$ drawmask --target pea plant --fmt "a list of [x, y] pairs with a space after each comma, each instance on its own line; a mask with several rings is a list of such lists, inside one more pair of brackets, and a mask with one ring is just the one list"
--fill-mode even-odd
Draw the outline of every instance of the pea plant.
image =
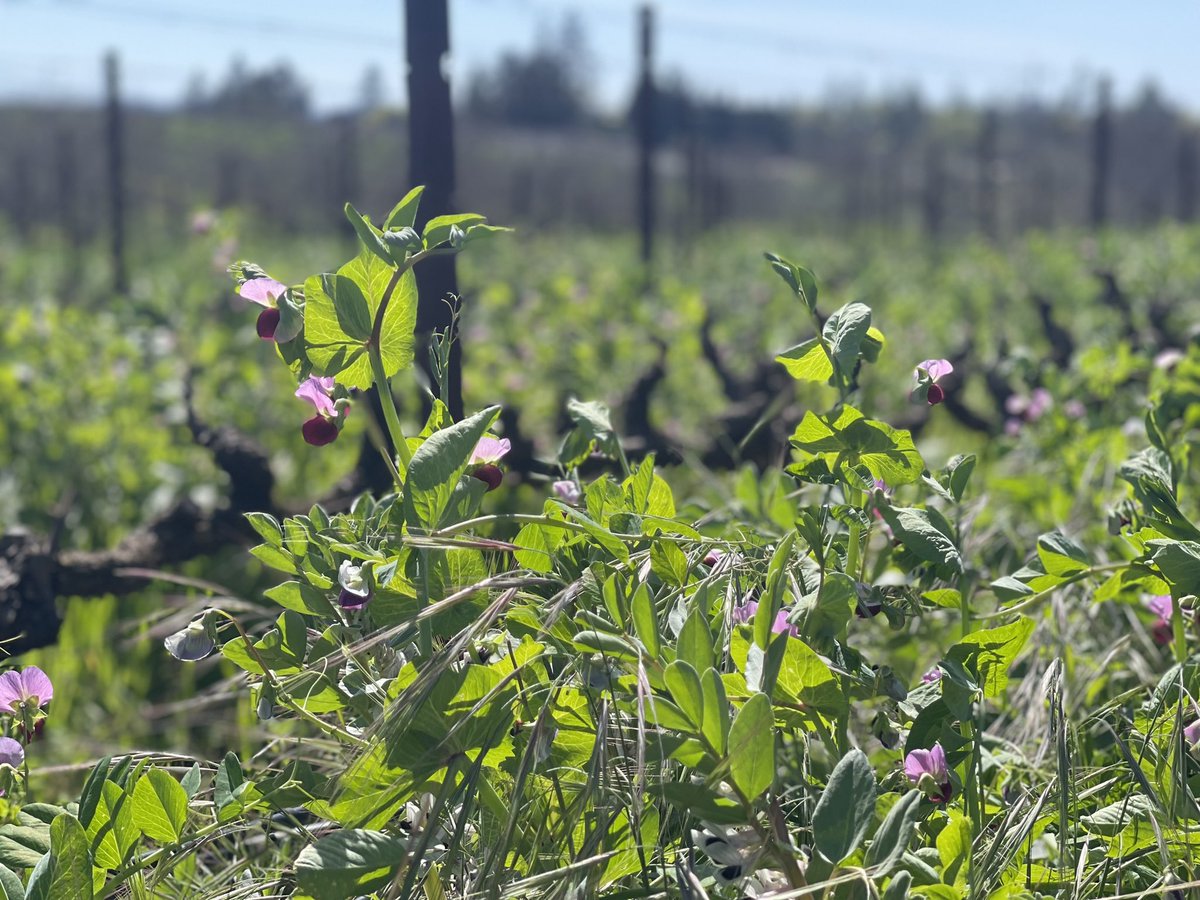
[[[282, 577], [266, 594], [279, 617], [261, 634], [215, 603], [165, 644], [183, 662], [218, 654], [236, 670], [270, 739], [253, 756], [211, 762], [137, 753], [99, 761], [75, 801], [59, 808], [29, 795], [31, 743], [53, 693], [48, 676], [33, 667], [0, 674], [0, 897], [11, 898], [198, 897], [396, 898], [405, 897], [960, 897], [1053, 895], [1079, 877], [1092, 890], [1151, 890], [1189, 858], [1178, 849], [1194, 831], [1198, 670], [1188, 651], [1200, 571], [1200, 533], [1179, 504], [1191, 403], [1200, 398], [1200, 357], [1160, 391], [1146, 421], [1151, 445], [1120, 468], [1132, 492], [1117, 505], [1104, 560], [1058, 531], [1044, 535], [1026, 565], [992, 582], [970, 555], [973, 454], [930, 468], [910, 434], [859, 409], [860, 386], [887, 343], [868, 306], [855, 301], [825, 314], [812, 272], [772, 253], [765, 260], [796, 296], [796, 328], [812, 335], [776, 359], [821, 404], [796, 423], [787, 467], [761, 472], [725, 511], [682, 503], [652, 456], [630, 460], [604, 404], [575, 400], [540, 511], [488, 513], [489, 494], [504, 488], [506, 441], [494, 406], [455, 421], [438, 399], [416, 434], [403, 430], [390, 383], [414, 364], [418, 264], [502, 231], [474, 213], [434, 218], [417, 232], [418, 187], [377, 226], [347, 205], [359, 253], [339, 269], [287, 286], [245, 261], [231, 268], [240, 296], [262, 307], [255, 327], [297, 378], [296, 398], [313, 406], [300, 431], [314, 448], [334, 442], [365, 389], [379, 392], [386, 430], [377, 437], [395, 489], [358, 498], [347, 511], [248, 517], [263, 542], [250, 552]], [[1084, 586], [1099, 600], [1154, 603], [1155, 633], [1175, 657], [1143, 707], [1114, 706], [1104, 742], [1065, 715], [1065, 654], [1027, 652], [1046, 602]], [[1055, 764], [1029, 760], [997, 730], [1011, 714], [1009, 680], [1040, 669]], [[912, 403], [935, 407], [946, 401], [954, 365], [936, 358], [913, 362]], [[1077, 779], [1072, 758], [1086, 749], [1112, 761]], [[921, 671], [890, 656], [899, 643], [918, 646]], [[448, 333], [431, 342], [435, 379], [444, 372]]]

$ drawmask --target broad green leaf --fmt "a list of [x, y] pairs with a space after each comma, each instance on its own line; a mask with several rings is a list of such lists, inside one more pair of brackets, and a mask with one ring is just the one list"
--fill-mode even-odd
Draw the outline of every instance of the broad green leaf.
[[766, 252], [764, 256], [772, 267], [799, 298], [803, 301], [810, 312], [815, 311], [817, 305], [818, 291], [816, 280], [810, 271], [793, 263], [774, 253]]
[[676, 650], [678, 658], [690, 664], [698, 673], [716, 664], [711, 632], [704, 616], [699, 609], [693, 609], [686, 619], [680, 632]]
[[12, 824], [0, 825], [0, 863], [18, 871], [34, 867], [50, 849], [50, 837], [48, 825], [33, 826]]
[[837, 473], [863, 465], [874, 477], [893, 487], [918, 481], [924, 469], [924, 463], [913, 442], [910, 432], [893, 428], [885, 423], [865, 418], [862, 413], [850, 406], [844, 406], [838, 415], [818, 415], [809, 410], [805, 415], [790, 438], [792, 445], [821, 459], [832, 472]]
[[920, 810], [921, 792], [914, 788], [898, 800], [892, 807], [876, 832], [866, 854], [865, 861], [866, 866], [881, 875], [886, 875], [907, 851], [921, 816]]
[[[339, 383], [352, 388], [367, 389], [373, 382], [373, 373], [362, 341], [350, 335], [341, 327], [333, 299], [326, 293], [321, 276], [313, 276], [306, 280], [305, 338], [309, 357], [318, 373], [333, 375]], [[380, 349], [385, 373], [389, 377], [412, 364], [417, 301], [415, 275], [408, 269], [398, 280], [383, 318], [380, 335]], [[336, 274], [350, 278], [362, 292], [373, 321], [396, 269], [370, 253], [364, 252], [340, 268]]]
[[326, 593], [310, 585], [295, 581], [288, 581], [264, 591], [264, 595], [285, 609], [300, 613], [327, 618], [335, 618], [334, 609]]
[[653, 597], [648, 586], [643, 583], [638, 586], [633, 595], [631, 602], [631, 616], [633, 621], [635, 633], [651, 657], [657, 658], [661, 650], [661, 643], [659, 634], [656, 610]]
[[839, 863], [856, 849], [873, 821], [877, 788], [874, 772], [865, 754], [855, 748], [840, 760], [830, 775], [825, 788], [813, 812], [812, 823], [815, 848], [831, 863]]
[[548, 573], [553, 571], [554, 559], [553, 553], [566, 539], [568, 532], [562, 528], [547, 526], [536, 523], [530, 523], [522, 527], [513, 540], [513, 544], [520, 549], [514, 551], [514, 558], [519, 566], [540, 573]]
[[434, 217], [427, 222], [422, 235], [426, 249], [431, 249], [449, 240], [451, 235], [451, 229], [456, 226], [465, 232], [468, 228], [486, 223], [486, 217], [473, 213], [461, 213]]
[[105, 781], [100, 799], [91, 822], [86, 830], [97, 867], [109, 869], [118, 869], [126, 862], [141, 836], [141, 832], [133, 820], [131, 795], [127, 793], [115, 782]]
[[860, 349], [871, 323], [871, 309], [865, 305], [860, 303], [850, 303], [835, 311], [825, 323], [823, 334], [833, 360], [843, 376], [848, 378], [858, 360]]
[[994, 628], [981, 630], [966, 635], [946, 653], [947, 659], [961, 663], [983, 689], [985, 696], [994, 697], [1002, 695], [1008, 683], [1009, 671], [1035, 627], [1034, 620], [1021, 616], [1016, 622]]
[[17, 874], [4, 865], [0, 865], [0, 900], [23, 900], [25, 896], [25, 888]]
[[701, 725], [701, 733], [718, 754], [724, 755], [727, 751], [731, 720], [730, 711], [723, 680], [715, 668], [710, 667], [701, 676], [703, 703], [703, 715]]
[[332, 274], [325, 274], [320, 276], [325, 294], [332, 298], [339, 326], [349, 337], [360, 342], [365, 342], [371, 335], [373, 325], [372, 316], [365, 297], [356, 282], [344, 275]]
[[932, 523], [928, 510], [916, 508], [894, 507], [885, 504], [880, 506], [880, 512], [893, 531], [895, 539], [920, 559], [930, 564], [938, 576], [947, 580], [962, 571], [962, 559], [952, 540]]
[[379, 233], [348, 201], [344, 207], [345, 215], [353, 227], [360, 242], [366, 250], [373, 254], [388, 265], [392, 264], [391, 256]]
[[111, 757], [104, 757], [92, 768], [81, 790], [78, 814], [81, 824], [88, 826], [99, 802], [103, 786], [106, 781], [111, 762]]
[[1152, 553], [1151, 559], [1164, 578], [1173, 588], [1176, 595], [1200, 594], [1200, 544], [1190, 541], [1151, 540], [1146, 544]]
[[797, 346], [783, 352], [775, 357], [776, 361], [783, 365], [792, 377], [800, 381], [817, 382], [827, 382], [833, 374], [835, 368], [819, 339], [813, 338]]
[[1037, 542], [1038, 555], [1047, 574], [1063, 577], [1068, 577], [1084, 571], [1092, 564], [1085, 549], [1058, 532], [1040, 535]]
[[450, 502], [455, 486], [466, 470], [475, 447], [499, 414], [499, 407], [492, 406], [433, 434], [423, 443], [414, 454], [406, 476], [403, 506], [405, 523], [413, 530], [434, 531], [443, 524], [442, 517]]
[[57, 816], [50, 827], [51, 851], [47, 861], [42, 862], [26, 887], [26, 900], [91, 900], [93, 893], [92, 865], [87, 837], [82, 826], [74, 815], [65, 812]]
[[698, 673], [689, 663], [681, 659], [677, 659], [668, 665], [664, 671], [664, 681], [675, 703], [685, 714], [693, 726], [693, 731], [699, 731], [704, 720], [703, 711], [703, 691]]
[[414, 226], [420, 201], [425, 188], [424, 186], [417, 186], [410, 190], [392, 209], [385, 221], [384, 228], [390, 230]]
[[971, 828], [969, 820], [957, 812], [951, 812], [949, 824], [938, 834], [936, 843], [943, 870], [943, 882], [952, 885], [965, 885], [971, 848]]
[[333, 832], [302, 850], [295, 862], [296, 879], [301, 889], [317, 900], [344, 900], [371, 892], [387, 883], [396, 868], [405, 861], [408, 851], [407, 842], [382, 832], [354, 829]]
[[188, 799], [184, 790], [174, 778], [163, 770], [152, 768], [137, 782], [133, 792], [132, 801], [133, 821], [146, 836], [162, 844], [178, 843], [183, 834], [186, 823]]
[[745, 797], [752, 802], [772, 785], [775, 775], [775, 747], [774, 718], [770, 700], [766, 694], [760, 692], [752, 695], [743, 705], [734, 719], [728, 735], [729, 762], [731, 779]]
[[268, 513], [253, 512], [246, 513], [245, 517], [254, 530], [268, 543], [276, 547], [283, 547], [283, 534], [282, 529], [277, 519]]

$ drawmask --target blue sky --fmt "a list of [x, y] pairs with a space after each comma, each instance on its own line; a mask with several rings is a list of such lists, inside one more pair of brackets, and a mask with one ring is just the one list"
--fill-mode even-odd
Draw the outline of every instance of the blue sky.
[[[1151, 77], [1175, 100], [1200, 111], [1200, 55], [1193, 50], [1200, 30], [1200, 3], [1167, 0], [1149, 4], [1103, 0], [933, 2], [869, 0], [815, 3], [798, 0], [659, 0], [659, 71], [678, 73], [698, 88], [733, 99], [769, 102], [818, 99], [834, 90], [875, 94], [916, 85], [931, 99], [1089, 96], [1096, 75], [1110, 73], [1120, 96], [1128, 96]], [[65, 0], [0, 0], [0, 97], [94, 100], [100, 95], [100, 57], [108, 47], [121, 51], [128, 94], [146, 102], [169, 103], [181, 97], [193, 72], [216, 83], [237, 54], [253, 65], [288, 60], [311, 87], [317, 108], [329, 111], [355, 102], [366, 66], [375, 65], [383, 72], [388, 102], [402, 103], [400, 51], [402, 32], [400, 0]], [[622, 105], [632, 85], [635, 0], [451, 0], [452, 74], [461, 87], [467, 73], [494, 60], [502, 51], [530, 47], [542, 24], [557, 24], [567, 12], [577, 12], [588, 35], [594, 96], [604, 106]]]

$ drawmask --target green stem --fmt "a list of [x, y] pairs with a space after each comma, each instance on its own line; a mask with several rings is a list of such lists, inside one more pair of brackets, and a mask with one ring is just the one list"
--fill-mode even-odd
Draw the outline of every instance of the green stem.
[[385, 371], [380, 350], [377, 343], [372, 342], [368, 349], [368, 354], [375, 384], [380, 396], [380, 403], [391, 440], [404, 467], [406, 475], [412, 459], [412, 454], [398, 417], [388, 378]]
[[1180, 665], [1184, 664], [1187, 658], [1187, 651], [1185, 625], [1182, 608], [1176, 599], [1172, 597], [1172, 617], [1173, 647], [1176, 660]]

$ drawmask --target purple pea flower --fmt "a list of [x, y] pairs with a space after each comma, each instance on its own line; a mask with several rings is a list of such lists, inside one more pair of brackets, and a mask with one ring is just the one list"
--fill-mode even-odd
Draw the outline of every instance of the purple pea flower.
[[25, 756], [24, 750], [19, 741], [9, 737], [0, 737], [0, 767], [7, 766], [15, 770], [22, 766]]
[[[777, 634], [786, 633], [792, 637], [800, 637], [800, 631], [798, 627], [788, 621], [789, 610], [784, 608], [779, 610], [772, 625], [772, 632]], [[756, 614], [759, 606], [757, 601], [749, 600], [734, 608], [732, 614], [732, 620], [734, 624], [749, 624]]]
[[910, 396], [916, 402], [924, 400], [931, 406], [939, 404], [945, 399], [945, 391], [937, 382], [953, 372], [954, 368], [950, 361], [945, 359], [927, 359], [918, 364], [914, 371], [916, 386]]
[[194, 619], [183, 629], [164, 638], [164, 647], [172, 656], [181, 661], [195, 662], [205, 658], [215, 650], [215, 627], [211, 624], [212, 618], [210, 614], [205, 614]]
[[556, 496], [565, 503], [574, 506], [579, 504], [582, 498], [582, 493], [579, 487], [574, 481], [568, 480], [558, 480], [553, 483], [552, 488]]
[[323, 446], [336, 440], [340, 431], [340, 422], [341, 416], [332, 395], [336, 387], [336, 380], [332, 377], [309, 376], [296, 390], [295, 396], [312, 404], [318, 414], [304, 422], [302, 426], [302, 434], [306, 442], [314, 446]]
[[280, 312], [278, 308], [278, 300], [287, 292], [287, 285], [265, 276], [248, 280], [241, 285], [238, 292], [243, 298], [264, 307], [256, 323], [257, 334], [264, 340], [273, 340], [280, 320]]
[[371, 599], [372, 595], [368, 586], [361, 567], [347, 560], [342, 562], [339, 571], [338, 578], [341, 589], [338, 599], [339, 607], [348, 610], [357, 610], [363, 608]]
[[1200, 742], [1200, 719], [1198, 719], [1183, 729], [1183, 736], [1186, 744], [1189, 749], [1195, 749]]
[[940, 681], [943, 676], [940, 668], [935, 667], [928, 671], [922, 676], [921, 680], [923, 684], [934, 683]]
[[0, 713], [20, 713], [24, 711], [33, 712], [43, 707], [53, 699], [53, 685], [47, 675], [37, 666], [29, 666], [19, 671], [9, 670], [0, 675]]
[[936, 803], [947, 803], [952, 796], [953, 786], [950, 780], [946, 756], [939, 742], [929, 749], [915, 749], [906, 756], [904, 763], [905, 774], [914, 785], [924, 792], [929, 799]]
[[1174, 609], [1172, 598], [1168, 595], [1158, 595], [1145, 600], [1145, 605], [1157, 618], [1151, 629], [1151, 635], [1155, 643], [1161, 646], [1165, 646], [1171, 644], [1174, 636], [1172, 620]]
[[471, 455], [470, 464], [476, 467], [470, 474], [477, 479], [485, 483], [489, 492], [499, 487], [503, 478], [503, 473], [497, 464], [511, 449], [511, 442], [507, 439], [498, 439], [485, 434], [478, 442]]

